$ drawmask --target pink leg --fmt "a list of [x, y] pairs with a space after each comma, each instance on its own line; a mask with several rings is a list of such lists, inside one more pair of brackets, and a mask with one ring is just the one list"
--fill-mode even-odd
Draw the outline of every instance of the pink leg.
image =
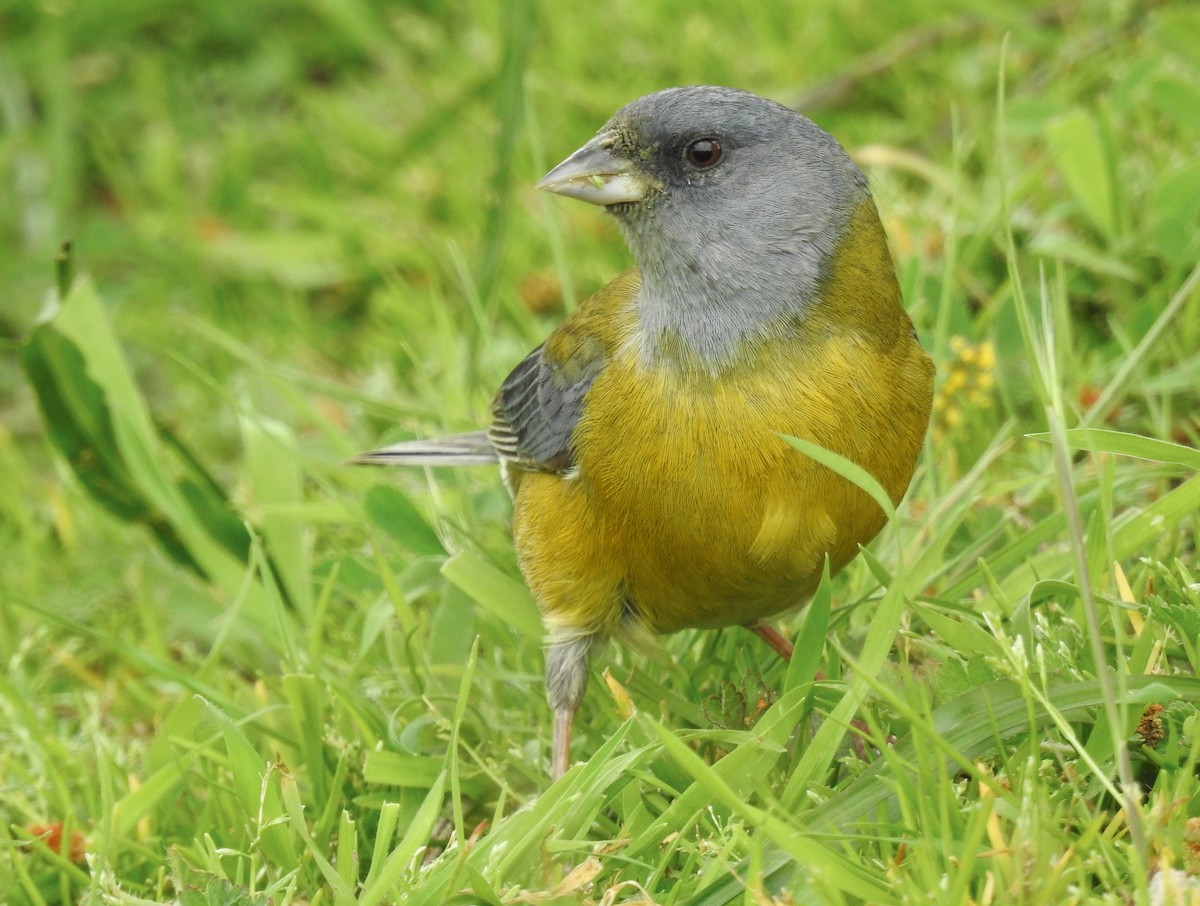
[[574, 712], [568, 708], [554, 709], [553, 722], [552, 757], [551, 780], [556, 781], [566, 773], [570, 763], [570, 738]]
[[764, 624], [746, 626], [749, 630], [759, 636], [777, 653], [786, 661], [790, 661], [794, 651], [794, 647], [791, 642], [772, 626]]

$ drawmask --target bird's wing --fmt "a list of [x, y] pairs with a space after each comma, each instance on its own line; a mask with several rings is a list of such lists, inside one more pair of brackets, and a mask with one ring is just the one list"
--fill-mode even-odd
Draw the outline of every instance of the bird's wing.
[[547, 357], [545, 347], [540, 345], [516, 367], [502, 384], [493, 402], [493, 422], [486, 434], [501, 459], [526, 470], [563, 473], [574, 466], [574, 453], [571, 447], [571, 435], [583, 412], [584, 398], [600, 368], [600, 361], [574, 362], [570, 375]]
[[576, 465], [571, 443], [572, 434], [584, 411], [585, 397], [598, 374], [638, 323], [634, 307], [640, 282], [637, 270], [632, 269], [591, 296], [506, 377], [492, 403], [492, 424], [488, 429], [435, 440], [405, 442], [357, 456], [352, 462], [376, 464], [421, 465], [473, 465], [499, 462], [526, 471], [568, 473]]

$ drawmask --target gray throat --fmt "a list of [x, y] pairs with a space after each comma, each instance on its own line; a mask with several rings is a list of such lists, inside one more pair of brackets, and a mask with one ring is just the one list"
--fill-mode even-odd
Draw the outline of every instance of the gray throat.
[[739, 254], [737, 247], [718, 236], [681, 247], [645, 249], [644, 236], [629, 236], [643, 279], [637, 303], [644, 342], [643, 356], [652, 360], [682, 340], [707, 365], [716, 371], [731, 362], [743, 339], [764, 338], [805, 313], [826, 275], [820, 263], [831, 261], [835, 243], [833, 235], [802, 235], [799, 229], [773, 248], [763, 237], [754, 237], [750, 244], [755, 250], [754, 255]]

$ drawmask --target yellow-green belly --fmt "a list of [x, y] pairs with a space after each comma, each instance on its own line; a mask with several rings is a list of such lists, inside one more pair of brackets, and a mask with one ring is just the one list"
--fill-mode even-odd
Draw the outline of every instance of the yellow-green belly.
[[523, 571], [552, 631], [620, 633], [632, 619], [657, 633], [753, 622], [801, 604], [816, 586], [826, 554], [836, 571], [885, 524], [883, 511], [863, 492], [786, 444], [779, 433], [806, 438], [857, 462], [875, 476], [897, 503], [907, 488], [925, 431], [932, 388], [932, 365], [908, 333], [885, 349], [851, 335], [806, 345], [803, 356], [784, 345], [719, 378], [670, 368], [648, 369], [638, 364], [632, 347], [620, 352], [593, 384], [575, 438], [578, 472], [572, 479], [546, 473], [523, 473], [515, 490], [514, 535]]

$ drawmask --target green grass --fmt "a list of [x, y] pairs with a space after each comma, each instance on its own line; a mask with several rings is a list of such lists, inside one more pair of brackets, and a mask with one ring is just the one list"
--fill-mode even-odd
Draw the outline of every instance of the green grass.
[[[0, 903], [236, 904], [513, 903], [1148, 903], [1153, 871], [1200, 871], [1199, 686], [1200, 391], [1200, 67], [1193, 51], [1200, 15], [1192, 4], [1063, 3], [698, 5], [672, 2], [561, 6], [535, 3], [140, 3], [0, 5]], [[382, 472], [345, 467], [344, 457], [383, 441], [479, 426], [501, 378], [576, 303], [629, 263], [618, 235], [597, 210], [535, 195], [530, 185], [631, 97], [682, 83], [730, 83], [795, 104], [840, 138], [866, 168], [891, 235], [907, 302], [939, 370], [939, 403], [920, 470], [894, 524], [784, 626], [802, 654], [786, 666], [740, 630], [678, 633], [652, 652], [606, 651], [578, 721], [575, 770], [550, 788], [539, 622], [514, 564], [506, 495], [492, 470]], [[46, 308], [62, 238], [74, 246], [58, 309]]]

